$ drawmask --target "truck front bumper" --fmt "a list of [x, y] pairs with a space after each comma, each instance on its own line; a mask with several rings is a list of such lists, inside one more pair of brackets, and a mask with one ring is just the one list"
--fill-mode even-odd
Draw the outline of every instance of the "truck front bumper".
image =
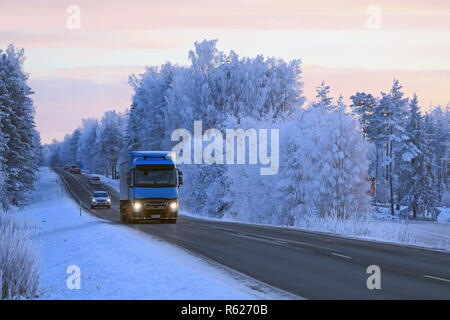
[[155, 210], [156, 211], [136, 212], [132, 212], [128, 215], [128, 219], [130, 220], [141, 221], [161, 221], [177, 219], [178, 217], [178, 211], [172, 212], [162, 212]]

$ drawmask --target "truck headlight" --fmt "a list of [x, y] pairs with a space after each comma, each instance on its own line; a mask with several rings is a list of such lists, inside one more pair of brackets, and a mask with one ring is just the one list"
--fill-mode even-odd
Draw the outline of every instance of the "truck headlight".
[[169, 205], [170, 209], [174, 210], [178, 208], [178, 202], [176, 201], [171, 201]]
[[134, 210], [136, 211], [140, 211], [142, 207], [142, 204], [139, 202], [135, 202], [133, 205]]
[[96, 199], [92, 199], [92, 203], [96, 204], [94, 203], [96, 203]]
[[109, 197], [107, 200], [108, 203], [111, 203], [111, 199]]

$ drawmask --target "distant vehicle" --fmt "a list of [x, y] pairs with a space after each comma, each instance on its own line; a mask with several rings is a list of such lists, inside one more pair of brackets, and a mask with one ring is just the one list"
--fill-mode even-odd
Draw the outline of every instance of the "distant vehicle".
[[139, 222], [145, 220], [154, 220], [162, 222], [176, 223], [178, 216], [178, 190], [183, 181], [183, 173], [176, 166], [175, 153], [167, 151], [134, 151], [129, 153], [129, 159], [120, 164], [120, 218], [121, 222], [125, 223], [134, 221]]
[[100, 182], [100, 177], [96, 176], [92, 176], [90, 179], [90, 184], [93, 185], [98, 185], [102, 182]]
[[77, 174], [81, 174], [81, 169], [77, 166], [71, 166], [70, 169], [70, 173]]
[[62, 168], [67, 171], [71, 168], [67, 165], [66, 165]]
[[92, 194], [91, 199], [91, 209], [92, 209], [96, 207], [105, 207], [109, 209], [111, 208], [111, 199], [106, 191], [96, 191]]

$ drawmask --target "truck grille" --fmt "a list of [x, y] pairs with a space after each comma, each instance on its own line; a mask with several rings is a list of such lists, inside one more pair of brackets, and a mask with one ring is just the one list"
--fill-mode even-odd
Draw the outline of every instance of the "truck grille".
[[163, 210], [167, 207], [167, 203], [168, 204], [166, 200], [151, 200], [144, 203], [144, 207], [149, 210]]

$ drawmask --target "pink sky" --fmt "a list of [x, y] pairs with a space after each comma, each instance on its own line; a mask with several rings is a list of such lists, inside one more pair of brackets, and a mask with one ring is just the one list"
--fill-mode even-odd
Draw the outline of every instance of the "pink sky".
[[[80, 125], [82, 118], [101, 116], [104, 111], [112, 109], [122, 111], [129, 107], [132, 92], [127, 83], [128, 74], [143, 71], [145, 65], [159, 65], [169, 60], [184, 65], [188, 63], [187, 56], [195, 41], [206, 39], [219, 39], [218, 47], [225, 51], [233, 49], [242, 56], [253, 56], [260, 54], [288, 59], [301, 58], [304, 65], [305, 93], [309, 101], [314, 98], [314, 89], [323, 79], [331, 86], [333, 96], [343, 95], [346, 99], [356, 91], [367, 91], [378, 95], [380, 91], [388, 91], [394, 77], [399, 78], [408, 96], [417, 91], [423, 108], [438, 104], [447, 104], [450, 100], [450, 0], [406, 1], [356, 1], [248, 0], [156, 1], [140, 0], [76, 1], [54, 0], [0, 0], [0, 48], [5, 48], [10, 42], [25, 48], [27, 56], [25, 67], [30, 74], [30, 84], [35, 92], [36, 122], [44, 142], [49, 142], [54, 138], [60, 139]], [[67, 7], [73, 4], [79, 6], [81, 13], [81, 30], [70, 30], [66, 27]], [[380, 29], [368, 30], [366, 23], [368, 16], [366, 10], [371, 5], [377, 5], [381, 11]]]

